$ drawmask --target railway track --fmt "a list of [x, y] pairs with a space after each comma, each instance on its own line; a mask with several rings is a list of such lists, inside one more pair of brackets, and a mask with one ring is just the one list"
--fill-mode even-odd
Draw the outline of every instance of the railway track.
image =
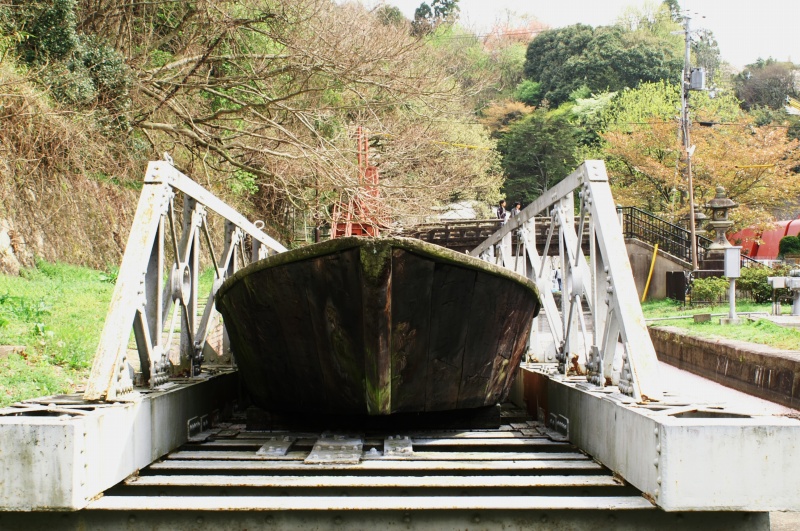
[[[707, 513], [684, 515], [663, 513], [631, 486], [522, 411], [509, 406], [502, 409], [502, 424], [498, 429], [377, 431], [349, 432], [310, 430], [249, 431], [242, 419], [215, 426], [104, 493], [82, 510], [74, 513], [0, 514], [0, 529], [23, 525], [28, 529], [222, 529], [454, 529], [632, 529], [715, 528]], [[727, 523], [731, 513], [718, 514]]]

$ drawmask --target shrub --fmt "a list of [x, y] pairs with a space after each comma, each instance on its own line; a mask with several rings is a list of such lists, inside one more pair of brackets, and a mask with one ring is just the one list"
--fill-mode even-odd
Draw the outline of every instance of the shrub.
[[797, 236], [785, 236], [780, 240], [779, 245], [779, 254], [781, 257], [787, 254], [800, 254], [800, 238]]
[[713, 305], [721, 300], [729, 286], [728, 280], [721, 277], [709, 277], [707, 278], [698, 278], [693, 280], [691, 286], [691, 296], [692, 304], [703, 302], [707, 302]]
[[78, 44], [78, 36], [76, 32], [76, 0], [53, 0], [48, 2], [42, 1], [27, 2], [13, 11], [9, 21], [10, 29], [27, 35], [28, 37], [20, 42], [19, 47], [20, 54], [28, 64], [45, 63], [51, 60], [60, 60], [68, 58]]
[[71, 64], [62, 64], [62, 68], [52, 67], [42, 72], [42, 80], [49, 90], [51, 95], [58, 101], [66, 104], [89, 105], [96, 99], [97, 95], [96, 87], [88, 76], [86, 70], [83, 65]]
[[[741, 269], [741, 276], [737, 281], [737, 289], [748, 293], [754, 302], [761, 303], [772, 301], [773, 290], [767, 279], [769, 276], [787, 276], [789, 268], [786, 266], [778, 266], [773, 268], [767, 267], [746, 267]], [[788, 295], [788, 290], [778, 290], [778, 295]]]
[[92, 106], [98, 103], [116, 115], [128, 110], [130, 103], [129, 91], [134, 78], [122, 55], [116, 50], [96, 37], [79, 33], [77, 29], [77, 0], [35, 0], [0, 13], [0, 34], [20, 35], [17, 51], [23, 62], [40, 68], [40, 79], [56, 100], [67, 105]]
[[531, 80], [524, 80], [517, 85], [514, 94], [515, 99], [528, 105], [533, 106], [537, 105], [541, 99], [541, 84]]

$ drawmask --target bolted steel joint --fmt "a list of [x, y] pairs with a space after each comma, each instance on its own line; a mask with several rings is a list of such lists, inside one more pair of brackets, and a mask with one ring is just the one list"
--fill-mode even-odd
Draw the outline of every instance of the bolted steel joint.
[[179, 300], [183, 302], [188, 303], [191, 293], [191, 272], [188, 263], [182, 263], [178, 264], [174, 264], [170, 274], [170, 281], [172, 300], [175, 301]]

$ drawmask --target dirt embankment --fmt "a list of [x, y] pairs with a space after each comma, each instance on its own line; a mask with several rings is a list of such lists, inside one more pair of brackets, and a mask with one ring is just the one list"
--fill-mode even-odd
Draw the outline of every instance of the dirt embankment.
[[143, 177], [147, 156], [138, 157], [120, 140], [98, 126], [98, 117], [58, 108], [21, 74], [6, 62], [0, 62], [0, 87], [3, 93], [0, 102], [0, 272], [18, 274], [20, 267], [32, 266], [37, 258], [102, 268], [118, 264], [125, 244], [138, 196], [137, 188]]

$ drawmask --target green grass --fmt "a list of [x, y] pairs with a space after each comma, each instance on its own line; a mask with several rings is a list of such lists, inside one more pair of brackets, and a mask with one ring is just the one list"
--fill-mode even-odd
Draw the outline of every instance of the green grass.
[[[693, 336], [738, 340], [766, 345], [781, 349], [792, 350], [800, 350], [800, 330], [777, 325], [756, 315], [749, 319], [742, 318], [742, 325], [719, 325], [719, 317], [728, 317], [728, 305], [718, 305], [711, 307], [689, 307], [670, 300], [662, 300], [643, 303], [643, 311], [647, 319], [659, 319], [648, 322], [651, 327], [665, 326], [678, 327]], [[761, 304], [737, 301], [736, 311], [739, 315], [750, 312], [757, 312], [768, 315], [771, 311], [771, 304]], [[724, 314], [720, 316], [713, 316], [710, 321], [699, 323], [690, 318], [662, 320], [669, 317], [691, 316], [703, 313]], [[790, 313], [791, 305], [783, 305], [782, 314]]]
[[[646, 318], [657, 318], [681, 316], [690, 316], [703, 313], [722, 314], [728, 315], [728, 303], [711, 306], [695, 306], [683, 305], [671, 299], [664, 299], [662, 300], [648, 301], [642, 304], [642, 309]], [[736, 314], [743, 313], [757, 312], [767, 314], [771, 312], [771, 303], [756, 303], [745, 301], [736, 301]], [[791, 305], [783, 305], [782, 310], [785, 313], [789, 313], [791, 309]]]
[[19, 348], [0, 359], [0, 405], [5, 405], [25, 398], [72, 391], [86, 380], [113, 289], [113, 274], [68, 265], [39, 262], [36, 268], [23, 270], [19, 277], [0, 275], [0, 345], [12, 345]]
[[[54, 394], [73, 392], [82, 388], [88, 376], [118, 274], [117, 268], [106, 272], [62, 264], [39, 262], [35, 268], [22, 271], [19, 277], [0, 275], [0, 345], [17, 347], [14, 352], [0, 355], [0, 407], [20, 400]], [[214, 270], [210, 267], [201, 273], [199, 291], [201, 297], [207, 296], [214, 280]]]

